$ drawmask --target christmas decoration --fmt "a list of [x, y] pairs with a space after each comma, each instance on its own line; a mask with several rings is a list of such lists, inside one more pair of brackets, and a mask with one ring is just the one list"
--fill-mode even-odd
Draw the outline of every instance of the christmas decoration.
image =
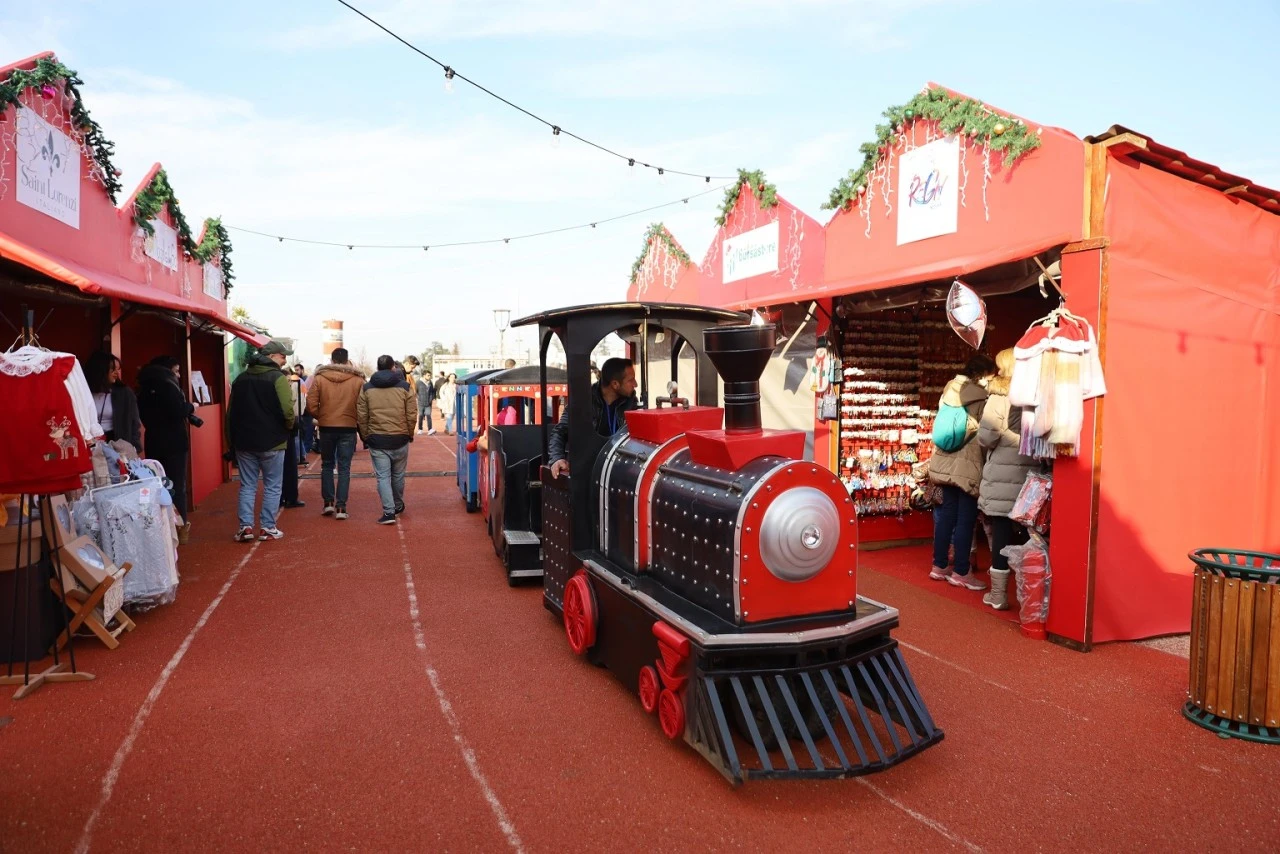
[[750, 192], [758, 199], [762, 208], [770, 208], [778, 205], [777, 192], [775, 185], [767, 183], [762, 170], [748, 171], [739, 168], [737, 181], [726, 189], [724, 198], [720, 208], [720, 213], [716, 220], [718, 225], [723, 226], [734, 208], [744, 185], [748, 187]]
[[180, 246], [188, 257], [193, 257], [196, 247], [188, 224], [175, 198], [164, 169], [159, 169], [148, 185], [137, 192], [134, 202], [134, 222], [148, 234], [154, 234], [154, 229], [150, 221], [156, 218], [163, 209], [167, 208], [173, 220], [178, 232]]
[[121, 188], [116, 171], [110, 161], [115, 145], [103, 136], [101, 128], [90, 116], [82, 101], [78, 88], [83, 82], [74, 72], [53, 58], [44, 57], [37, 60], [33, 69], [16, 69], [0, 82], [0, 113], [10, 106], [19, 107], [21, 94], [30, 89], [38, 89], [43, 99], [51, 99], [61, 91], [69, 101], [69, 123], [91, 164], [90, 175], [101, 183], [114, 204]]
[[629, 281], [634, 283], [642, 268], [651, 248], [656, 240], [669, 256], [684, 265], [691, 263], [690, 257], [674, 240], [662, 222], [656, 222], [651, 224], [645, 233], [642, 250], [633, 264]]
[[921, 121], [936, 122], [942, 135], [965, 134], [989, 150], [1003, 151], [1005, 168], [1013, 165], [1018, 159], [1041, 144], [1038, 132], [1034, 135], [1024, 123], [1014, 123], [1011, 118], [997, 114], [975, 99], [954, 96], [941, 87], [920, 92], [905, 105], [890, 107], [882, 113], [887, 122], [876, 126], [876, 139], [863, 144], [859, 149], [863, 156], [863, 163], [840, 180], [822, 208], [840, 210], [856, 202], [884, 157], [899, 141], [907, 124]]
[[234, 278], [230, 256], [232, 245], [227, 231], [219, 218], [210, 218], [205, 220], [203, 238], [193, 252], [194, 257], [202, 263], [207, 263], [216, 260], [222, 272], [224, 293], [229, 293]]

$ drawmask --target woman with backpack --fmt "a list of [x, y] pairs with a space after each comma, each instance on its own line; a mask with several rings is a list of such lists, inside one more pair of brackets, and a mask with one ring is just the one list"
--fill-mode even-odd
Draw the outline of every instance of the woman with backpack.
[[1011, 348], [1000, 352], [995, 359], [999, 374], [988, 383], [988, 396], [980, 423], [978, 443], [989, 452], [983, 468], [977, 506], [989, 521], [992, 557], [990, 574], [991, 588], [982, 601], [996, 610], [1009, 609], [1007, 591], [1010, 571], [1007, 557], [1001, 554], [1001, 550], [1012, 543], [1026, 541], [1026, 532], [1009, 517], [1028, 473], [1039, 468], [1037, 460], [1019, 453], [1022, 408], [1010, 406], [1009, 389], [1015, 362], [1015, 351]]
[[[983, 447], [975, 440], [988, 395], [986, 385], [997, 372], [996, 363], [986, 354], [977, 353], [971, 357], [961, 372], [944, 389], [934, 427], [935, 450], [929, 461], [929, 480], [941, 487], [942, 502], [934, 508], [934, 530], [933, 563], [929, 577], [972, 590], [984, 590], [986, 585], [970, 573], [970, 554], [976, 523], [984, 460]], [[953, 550], [953, 567], [949, 570], [948, 551]]]

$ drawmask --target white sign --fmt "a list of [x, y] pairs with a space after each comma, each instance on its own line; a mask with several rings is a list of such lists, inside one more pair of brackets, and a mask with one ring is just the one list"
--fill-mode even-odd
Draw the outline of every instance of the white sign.
[[153, 219], [149, 222], [154, 231], [145, 238], [145, 254], [169, 269], [176, 272], [178, 268], [178, 252], [177, 231], [158, 219]]
[[16, 139], [18, 184], [16, 197], [18, 202], [33, 208], [74, 228], [79, 229], [80, 209], [80, 148], [72, 139], [46, 122], [31, 109], [18, 107]]
[[723, 284], [778, 270], [779, 248], [779, 226], [776, 220], [766, 225], [725, 239], [723, 243]]
[[192, 395], [198, 404], [207, 404], [211, 403], [211, 393], [201, 371], [191, 371], [190, 381], [192, 386]]
[[220, 265], [207, 261], [203, 266], [203, 290], [206, 295], [218, 300], [224, 299], [222, 273]]
[[899, 168], [897, 245], [901, 245], [957, 231], [960, 142], [954, 135], [903, 153], [899, 158]]

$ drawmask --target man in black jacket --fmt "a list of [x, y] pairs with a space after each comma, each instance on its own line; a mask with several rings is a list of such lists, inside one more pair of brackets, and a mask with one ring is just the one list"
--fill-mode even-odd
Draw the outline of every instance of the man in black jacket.
[[[607, 360], [601, 368], [599, 381], [591, 386], [591, 398], [594, 430], [601, 436], [610, 436], [625, 427], [625, 412], [638, 408], [638, 402], [634, 395], [636, 387], [635, 371], [631, 359], [612, 358]], [[567, 456], [569, 436], [568, 421], [568, 406], [566, 405], [558, 423], [552, 427], [549, 439], [549, 459], [552, 476], [557, 477], [570, 471]]]
[[285, 450], [292, 439], [295, 420], [289, 383], [281, 370], [292, 351], [272, 339], [254, 356], [248, 368], [238, 376], [232, 385], [226, 418], [228, 445], [235, 454], [240, 477], [238, 508], [239, 527], [234, 539], [240, 542], [251, 542], [254, 538], [253, 522], [258, 480], [263, 480], [263, 499], [260, 514], [260, 540], [276, 540], [284, 536], [275, 523], [281, 500]]

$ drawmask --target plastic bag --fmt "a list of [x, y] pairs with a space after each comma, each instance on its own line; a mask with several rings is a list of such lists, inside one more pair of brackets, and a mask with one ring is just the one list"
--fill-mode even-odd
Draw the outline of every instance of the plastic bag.
[[1009, 515], [1014, 522], [1042, 533], [1047, 529], [1052, 488], [1052, 475], [1029, 472]]
[[1019, 618], [1022, 625], [1043, 624], [1047, 619], [1051, 574], [1047, 542], [1037, 533], [1031, 532], [1029, 541], [1022, 545], [1011, 545], [1001, 549], [1001, 554], [1008, 558], [1010, 569], [1015, 573], [1017, 598], [1019, 605]]

